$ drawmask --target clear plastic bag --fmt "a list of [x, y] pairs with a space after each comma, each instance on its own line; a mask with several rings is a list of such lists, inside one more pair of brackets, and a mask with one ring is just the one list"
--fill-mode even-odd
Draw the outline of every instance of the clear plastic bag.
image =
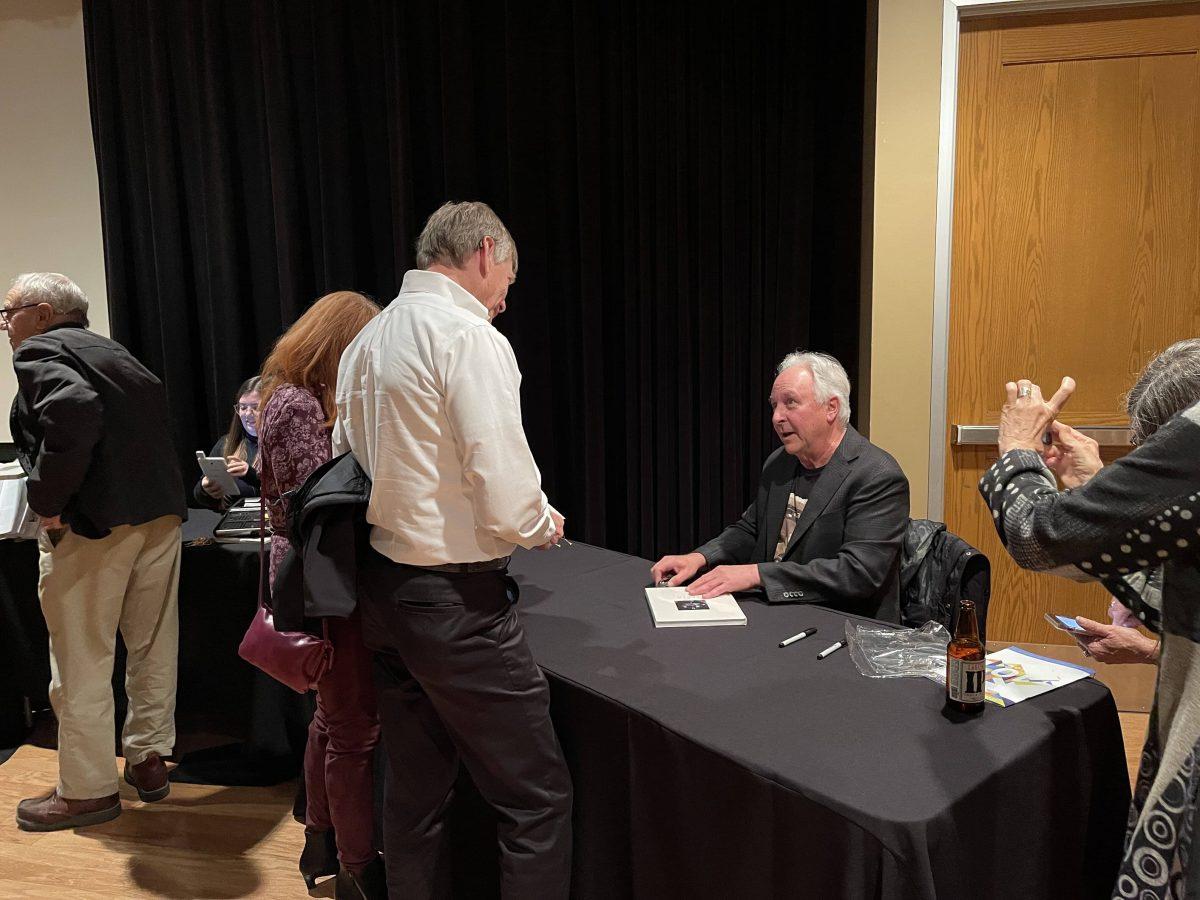
[[850, 654], [860, 672], [865, 676], [875, 678], [920, 677], [944, 678], [946, 662], [946, 649], [951, 637], [947, 629], [938, 623], [931, 621], [917, 629], [894, 628], [847, 621], [845, 629]]

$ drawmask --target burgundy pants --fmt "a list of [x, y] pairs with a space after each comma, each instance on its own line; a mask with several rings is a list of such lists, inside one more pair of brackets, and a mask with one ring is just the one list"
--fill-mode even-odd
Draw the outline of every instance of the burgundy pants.
[[307, 794], [306, 828], [312, 832], [335, 828], [339, 859], [346, 868], [361, 868], [377, 856], [373, 840], [373, 752], [380, 738], [370, 652], [363, 643], [360, 620], [357, 610], [349, 619], [327, 618], [329, 636], [334, 646], [333, 666], [317, 686], [317, 710], [310, 725], [304, 765]]

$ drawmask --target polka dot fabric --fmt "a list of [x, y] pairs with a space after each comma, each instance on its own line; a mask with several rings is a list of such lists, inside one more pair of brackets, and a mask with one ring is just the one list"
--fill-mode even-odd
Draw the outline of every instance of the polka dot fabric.
[[1101, 469], [1085, 486], [1060, 492], [1054, 477], [1034, 450], [1013, 450], [1001, 457], [980, 480], [980, 491], [1006, 549], [1021, 567], [1080, 580], [1097, 580], [1163, 638], [1155, 705], [1135, 791], [1123, 861], [1113, 897], [1146, 899], [1194, 896], [1200, 875], [1190, 871], [1192, 840], [1200, 810], [1200, 545], [1200, 408], [1199, 404], [1176, 416], [1134, 451]]

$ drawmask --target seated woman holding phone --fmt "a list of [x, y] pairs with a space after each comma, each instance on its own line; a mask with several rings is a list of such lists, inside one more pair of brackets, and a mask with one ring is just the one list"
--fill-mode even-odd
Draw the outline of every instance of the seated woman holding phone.
[[241, 497], [258, 497], [260, 492], [259, 477], [253, 466], [258, 453], [257, 415], [260, 397], [260, 378], [255, 376], [242, 383], [237, 393], [229, 431], [217, 441], [209, 455], [213, 457], [224, 457], [226, 468], [238, 489], [237, 496], [230, 496], [217, 484], [204, 475], [196, 484], [193, 492], [195, 503], [199, 506], [219, 511], [224, 510]]

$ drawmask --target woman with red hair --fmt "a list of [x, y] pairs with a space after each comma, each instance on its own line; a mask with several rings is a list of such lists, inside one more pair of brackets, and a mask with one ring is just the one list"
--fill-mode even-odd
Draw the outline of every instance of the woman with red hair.
[[[306, 790], [305, 847], [300, 860], [300, 871], [311, 889], [318, 876], [337, 874], [336, 898], [386, 898], [384, 870], [373, 841], [373, 754], [379, 735], [370, 653], [364, 646], [357, 612], [347, 619], [326, 618], [327, 633], [334, 646], [333, 665], [317, 686], [317, 708], [309, 729], [304, 766]], [[345, 290], [322, 296], [277, 342], [263, 366], [259, 421], [261, 494], [269, 512], [273, 533], [270, 557], [270, 580], [273, 585], [279, 562], [290, 547], [287, 534], [288, 492], [300, 486], [315, 469], [331, 458], [330, 430], [337, 413], [334, 397], [340, 355], [362, 328], [380, 309], [366, 296]]]

